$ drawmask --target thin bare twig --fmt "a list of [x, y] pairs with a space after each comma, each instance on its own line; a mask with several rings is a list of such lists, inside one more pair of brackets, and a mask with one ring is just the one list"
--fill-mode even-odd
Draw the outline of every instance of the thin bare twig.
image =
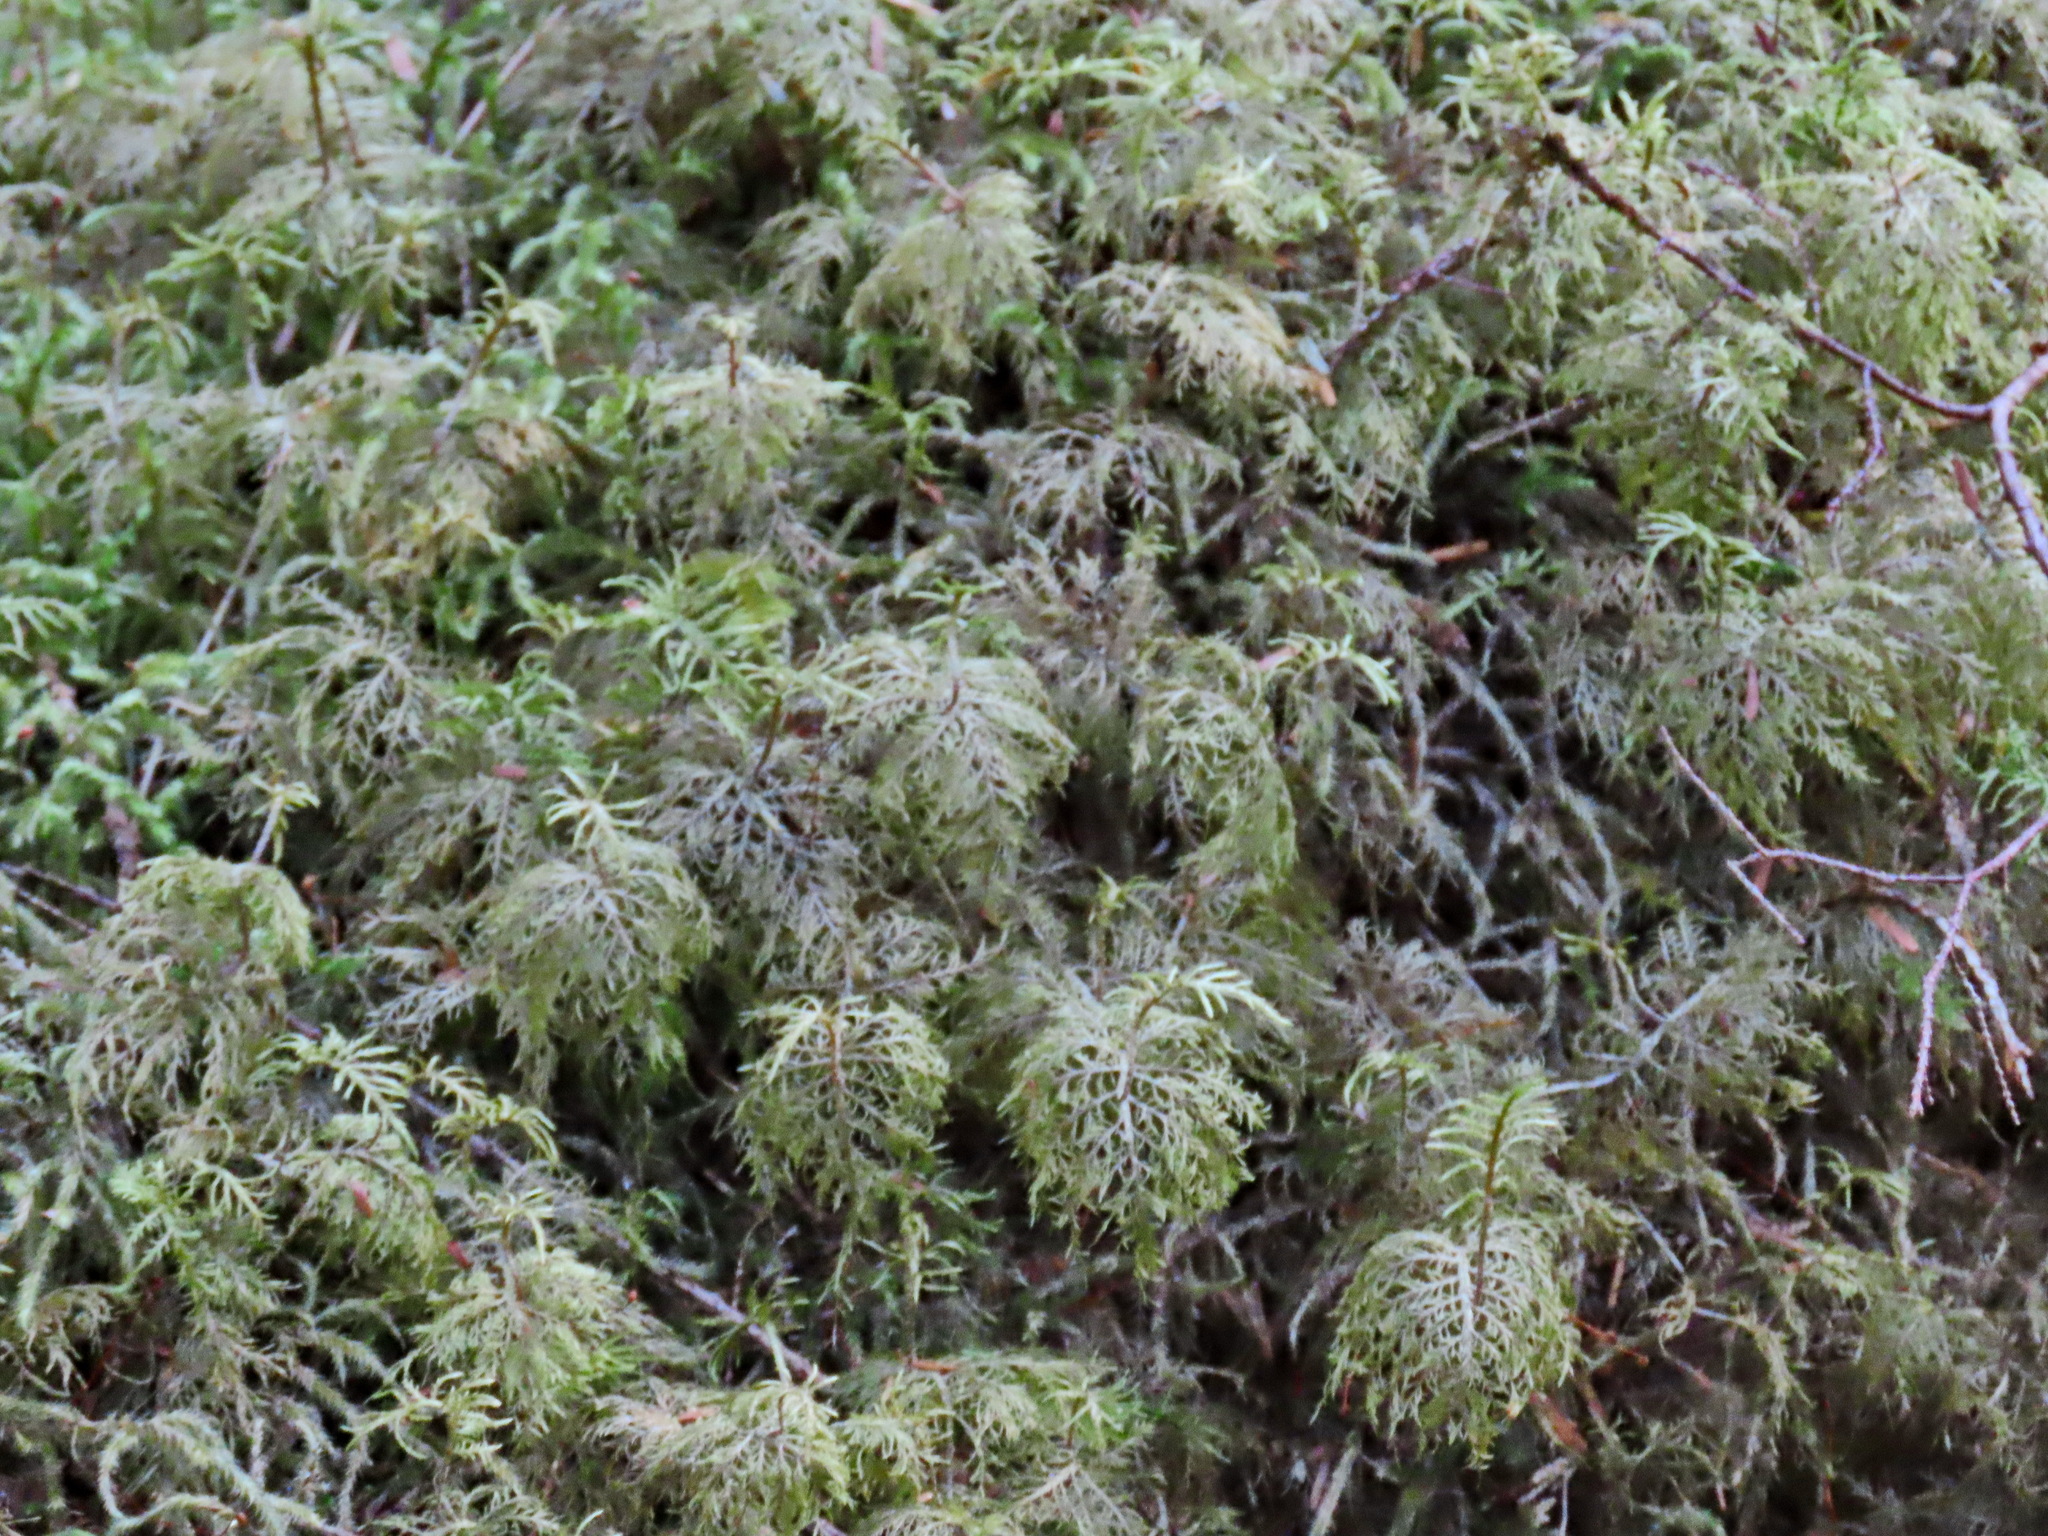
[[17, 885], [10, 890], [11, 899], [27, 906], [48, 918], [54, 919], [68, 926], [82, 935], [90, 935], [92, 926]]
[[[1938, 986], [1962, 939], [1962, 928], [1977, 885], [2007, 868], [2048, 830], [2048, 812], [2033, 821], [1988, 860], [1965, 873], [1951, 915], [1944, 926], [1942, 943], [1922, 980], [1920, 1033], [1915, 1073], [1908, 1112], [1917, 1117], [1927, 1104]], [[2031, 1051], [2014, 1035], [2008, 1043], [2021, 1063]]]
[[1405, 301], [1446, 281], [1476, 253], [1483, 243], [1483, 237], [1470, 237], [1454, 243], [1402, 278], [1355, 330], [1330, 353], [1329, 361], [1332, 372], [1362, 347], [1382, 323]]
[[1354, 1435], [1346, 1444], [1314, 1510], [1309, 1536], [1326, 1536], [1331, 1528], [1339, 1504], [1351, 1481], [1355, 1466], [1362, 1452], [1358, 1438]]
[[1683, 777], [1703, 794], [1724, 824], [1751, 847], [1749, 856], [1728, 862], [1728, 868], [1768, 914], [1803, 945], [1805, 937], [1747, 874], [1748, 866], [1766, 861], [1802, 862], [1860, 878], [1882, 887], [1939, 884], [1957, 885], [1956, 900], [1945, 919], [1891, 890], [1879, 893], [1914, 912], [1942, 932], [1941, 944], [1922, 978], [1915, 1073], [1909, 1098], [1909, 1114], [1918, 1117], [1928, 1105], [1939, 987], [1952, 962], [1961, 955], [1965, 988], [1977, 1002], [1978, 1022], [2009, 1108], [2012, 1102], [2011, 1080], [2017, 1078], [2021, 1090], [2031, 1096], [2032, 1088], [2026, 1063], [2033, 1050], [2019, 1036], [1994, 975], [1963, 929], [1977, 887], [2007, 869], [2048, 831], [2048, 812], [2034, 819], [1992, 856], [1955, 875], [1940, 876], [1880, 870], [1798, 850], [1767, 848], [1677, 747], [1668, 730], [1660, 727], [1658, 737]]
[[1761, 885], [1744, 868], [1746, 860], [1727, 860], [1727, 867], [1735, 878], [1761, 907], [1793, 941], [1803, 947], [1807, 944], [1807, 936], [1766, 894]]
[[1867, 437], [1867, 451], [1862, 465], [1825, 505], [1825, 526], [1832, 526], [1841, 508], [1863, 491], [1887, 451], [1881, 410], [1872, 373], [1867, 368], [1863, 375], [1863, 384]]
[[321, 97], [315, 39], [302, 33], [296, 38], [308, 81], [310, 108], [320, 159], [323, 186], [331, 180], [332, 172], [331, 153], [327, 135]]
[[[1998, 1029], [2007, 1054], [2020, 1064], [2018, 1073], [2024, 1085], [2027, 1075], [2023, 1063], [2033, 1052], [2019, 1037], [1994, 972], [1966, 933], [1958, 933], [1957, 952], [1962, 966]], [[1897, 891], [1864, 892], [1865, 897], [1879, 899], [1913, 914], [1938, 932], [1945, 928], [1945, 920], [1928, 907]]]
[[504, 88], [529, 61], [542, 38], [564, 14], [566, 6], [558, 6], [544, 17], [532, 34], [521, 43], [508, 60], [491, 89], [478, 99], [462, 122], [450, 147], [450, 154], [460, 148], [481, 124], [490, 105]]
[[1789, 213], [1737, 176], [1708, 162], [1688, 159], [1683, 165], [1693, 173], [1715, 181], [1734, 190], [1767, 218], [1781, 227], [1792, 244], [1806, 290], [1809, 313], [1819, 319], [1821, 299], [1811, 254], [1797, 223]]
[[958, 212], [965, 204], [964, 196], [939, 169], [902, 142], [889, 140], [889, 147], [905, 160], [921, 178], [942, 195], [942, 211], [949, 213]]
[[2030, 486], [2018, 462], [2011, 431], [2012, 416], [2020, 404], [2048, 378], [2048, 350], [2041, 351], [2032, 363], [1991, 401], [1988, 418], [2001, 485], [2020, 522], [2025, 543], [2038, 565], [2048, 573], [2048, 534]]
[[[215, 607], [208, 625], [192, 653], [195, 660], [211, 651], [223, 631], [228, 611], [247, 576], [271, 525], [271, 518], [266, 514], [259, 517], [242, 552], [228, 587]], [[139, 791], [144, 799], [148, 798], [167, 749], [160, 735], [152, 740], [151, 752], [139, 781]], [[266, 483], [281, 470], [291, 451], [292, 437], [287, 425], [278, 450], [263, 472]]]
[[1593, 396], [1583, 395], [1565, 403], [1473, 438], [1462, 446], [1446, 463], [1447, 469], [1521, 437], [1574, 424], [1598, 410], [1598, 402]]
[[367, 161], [361, 150], [346, 99], [340, 83], [335, 77], [331, 65], [323, 65], [325, 76], [333, 86], [338, 114], [341, 120], [344, 135], [353, 164], [358, 171], [367, 167]]
[[798, 1381], [806, 1382], [824, 1375], [819, 1367], [784, 1343], [773, 1331], [754, 1321], [719, 1294], [685, 1275], [673, 1264], [656, 1260], [650, 1271], [660, 1283], [682, 1295], [702, 1309], [744, 1332], [773, 1357], [781, 1361]]
[[[1735, 298], [1754, 307], [1776, 313], [1764, 298], [1715, 261], [1675, 234], [1661, 228], [1642, 209], [1608, 185], [1554, 133], [1540, 140], [1543, 149], [1559, 167], [1603, 204], [1656, 243], [1658, 251], [1670, 251]], [[1794, 316], [1783, 316], [1785, 324], [1804, 340], [1861, 370], [1868, 367], [1876, 381], [1897, 395], [1938, 414], [1961, 420], [1989, 420], [1991, 406], [1954, 402], [1926, 393], [1815, 325]]]
[[437, 456], [444, 450], [471, 388], [496, 349], [511, 322], [513, 307], [508, 295], [505, 302], [487, 330], [470, 362], [460, 383], [450, 399], [432, 437], [432, 449]]
[[1639, 206], [1611, 187], [1555, 133], [1538, 141], [1549, 158], [1593, 197], [1655, 243], [1658, 250], [1671, 252], [1734, 298], [1775, 316], [1801, 340], [1852, 365], [1866, 378], [1908, 402], [1957, 422], [1982, 422], [1989, 426], [2004, 495], [2018, 518], [2028, 551], [2044, 574], [2048, 574], [2048, 529], [2019, 461], [2011, 433], [2014, 413], [2048, 378], [2048, 348], [2039, 351], [2032, 362], [1986, 403], [1956, 402], [1925, 392], [1810, 321], [1778, 310], [1719, 263], [1677, 235], [1657, 225]]
[[15, 880], [31, 878], [60, 890], [76, 898], [109, 911], [120, 911], [120, 902], [88, 887], [82, 886], [36, 867], [14, 863], [0, 863], [0, 872]]

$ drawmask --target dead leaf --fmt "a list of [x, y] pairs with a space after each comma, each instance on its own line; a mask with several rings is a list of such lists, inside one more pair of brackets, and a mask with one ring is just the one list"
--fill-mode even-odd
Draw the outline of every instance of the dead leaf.
[[1866, 906], [1866, 914], [1871, 923], [1903, 952], [1908, 955], [1919, 955], [1921, 947], [1915, 935], [1907, 928], [1887, 909], [1879, 904], [1872, 903]]
[[404, 38], [394, 32], [385, 39], [385, 55], [394, 75], [407, 84], [419, 83], [420, 75]]
[[1531, 1395], [1530, 1402], [1537, 1412], [1538, 1419], [1554, 1442], [1564, 1451], [1575, 1457], [1585, 1456], [1590, 1448], [1583, 1434], [1569, 1414], [1553, 1398], [1539, 1392]]
[[1964, 459], [1959, 455], [1952, 456], [1951, 465], [1952, 473], [1959, 492], [1969, 510], [1980, 519], [1984, 516], [1982, 500], [1972, 472]]
[[1475, 539], [1440, 547], [1427, 551], [1428, 558], [1439, 566], [1482, 556], [1490, 551], [1490, 542], [1484, 539]]

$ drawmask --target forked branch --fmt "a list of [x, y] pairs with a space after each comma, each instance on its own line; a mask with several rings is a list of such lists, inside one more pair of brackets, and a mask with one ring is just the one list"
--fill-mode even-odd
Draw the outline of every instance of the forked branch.
[[[2034, 819], [1993, 855], [1958, 874], [1931, 874], [1882, 870], [1797, 849], [1766, 846], [1686, 758], [1665, 728], [1659, 728], [1659, 738], [1681, 775], [1702, 793], [1726, 827], [1750, 846], [1747, 856], [1727, 861], [1729, 870], [1774, 921], [1803, 946], [1807, 936], [1764, 892], [1754, 873], [1780, 863], [1803, 863], [1870, 883], [1887, 899], [1917, 914], [1941, 930], [1941, 942], [1922, 979], [1915, 1071], [1908, 1106], [1910, 1115], [1922, 1115], [1929, 1102], [1934, 1037], [1940, 984], [1960, 954], [1964, 987], [1976, 1006], [1978, 1028], [1984, 1037], [2002, 1093], [2011, 1108], [2014, 1088], [2028, 1097], [2032, 1092], [2028, 1062], [2033, 1050], [2018, 1034], [1994, 975], [1964, 931], [1970, 904], [1979, 886], [2007, 869], [2048, 832], [2048, 812]], [[1957, 887], [1956, 901], [1944, 917], [1903, 895], [1901, 888], [1947, 884]]]
[[1358, 351], [1402, 302], [1451, 279], [1477, 252], [1483, 243], [1482, 237], [1471, 237], [1453, 243], [1398, 281], [1386, 296], [1349, 336], [1334, 349], [1329, 360], [1333, 371]]
[[1853, 366], [1866, 381], [1930, 412], [1957, 422], [1983, 422], [1989, 427], [2003, 492], [2018, 518], [2028, 551], [2044, 574], [2048, 574], [2048, 524], [2044, 524], [2033, 491], [2019, 463], [2012, 436], [2012, 419], [2019, 406], [2048, 378], [2048, 348], [2037, 353], [2031, 363], [1986, 403], [1956, 402], [1927, 393], [1812, 322], [1774, 306], [1718, 262], [1676, 234], [1658, 225], [1642, 208], [1609, 185], [1554, 132], [1539, 140], [1544, 153], [1589, 194], [1655, 243], [1658, 250], [1671, 252], [1720, 288], [1725, 295], [1770, 314], [1806, 343]]

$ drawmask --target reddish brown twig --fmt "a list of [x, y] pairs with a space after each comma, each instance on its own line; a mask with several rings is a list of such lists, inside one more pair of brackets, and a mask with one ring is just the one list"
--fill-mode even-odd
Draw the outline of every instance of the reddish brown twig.
[[1986, 403], [1957, 402], [1927, 393], [1810, 321], [1774, 307], [1722, 265], [1674, 233], [1660, 227], [1639, 206], [1607, 184], [1554, 132], [1539, 140], [1544, 153], [1575, 182], [1640, 233], [1656, 242], [1657, 251], [1670, 251], [1735, 299], [1772, 314], [1801, 340], [1850, 364], [1866, 378], [1902, 399], [1957, 422], [1984, 422], [1990, 430], [2003, 491], [2019, 520], [2027, 550], [2044, 573], [2048, 575], [2048, 531], [2013, 445], [2011, 423], [2017, 408], [2048, 379], [2048, 349], [2037, 354], [2032, 362]]
[[35, 867], [13, 863], [0, 863], [0, 871], [13, 880], [34, 879], [90, 904], [109, 911], [120, 911], [120, 902], [94, 890]]
[[1934, 873], [1908, 873], [1882, 870], [1806, 850], [1766, 846], [1711, 787], [1677, 747], [1666, 728], [1660, 727], [1657, 735], [1682, 775], [1704, 795], [1727, 827], [1751, 846], [1752, 852], [1737, 862], [1743, 867], [1778, 861], [1810, 864], [1836, 872], [1878, 882], [1911, 885], [1960, 885], [1967, 876], [1960, 874]]
[[1650, 1362], [1648, 1357], [1622, 1342], [1618, 1335], [1587, 1320], [1574, 1313], [1571, 1318], [1572, 1323], [1593, 1339], [1641, 1366], [1648, 1366]]
[[47, 918], [55, 919], [82, 935], [89, 935], [92, 931], [91, 927], [77, 918], [19, 886], [14, 886], [9, 893], [13, 900], [29, 907]]
[[1521, 437], [1574, 424], [1599, 409], [1599, 403], [1593, 396], [1585, 395], [1474, 438], [1461, 446], [1445, 465], [1450, 468]]
[[461, 147], [480, 125], [487, 110], [498, 94], [529, 61], [543, 36], [565, 14], [566, 6], [558, 6], [545, 16], [534, 31], [512, 54], [489, 92], [479, 98], [462, 122], [450, 147], [451, 153]]
[[1382, 323], [1405, 301], [1446, 281], [1476, 253], [1483, 243], [1482, 237], [1471, 237], [1452, 244], [1398, 281], [1386, 296], [1349, 336], [1331, 352], [1329, 359], [1332, 372], [1361, 348]]
[[310, 110], [319, 152], [323, 187], [331, 180], [332, 166], [321, 98], [315, 40], [310, 35], [300, 34], [296, 37], [297, 46], [302, 58], [308, 83]]
[[888, 145], [911, 166], [921, 178], [942, 195], [942, 210], [948, 213], [958, 212], [965, 204], [964, 196], [941, 171], [905, 144], [891, 140]]
[[1795, 262], [1799, 266], [1806, 291], [1809, 311], [1817, 320], [1820, 312], [1821, 296], [1812, 257], [1797, 223], [1789, 213], [1737, 176], [1711, 163], [1698, 160], [1685, 160], [1686, 170], [1729, 187], [1783, 230], [1792, 248]]
[[[1708, 278], [1730, 296], [1755, 307], [1776, 313], [1764, 298], [1711, 258], [1678, 236], [1661, 228], [1633, 202], [1606, 184], [1583, 160], [1573, 153], [1558, 134], [1543, 137], [1542, 148], [1561, 169], [1599, 201], [1657, 244], [1658, 251], [1668, 250]], [[1868, 369], [1874, 379], [1892, 392], [1931, 411], [1960, 420], [1988, 420], [1991, 406], [1963, 404], [1927, 394], [1860, 352], [1798, 316], [1782, 316], [1788, 327], [1804, 340], [1861, 370]]]
[[337, 109], [352, 162], [358, 170], [366, 168], [367, 162], [362, 152], [345, 95], [340, 82], [335, 76], [331, 64], [323, 59], [321, 63], [321, 69], [334, 91]]

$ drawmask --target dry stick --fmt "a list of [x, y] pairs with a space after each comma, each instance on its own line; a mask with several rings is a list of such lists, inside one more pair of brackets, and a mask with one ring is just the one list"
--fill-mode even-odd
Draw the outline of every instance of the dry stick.
[[66, 924], [81, 934], [88, 935], [93, 931], [90, 926], [68, 913], [16, 885], [10, 892], [12, 899], [28, 906], [45, 916]]
[[518, 48], [508, 60], [491, 90], [478, 99], [463, 121], [450, 148], [452, 155], [480, 125], [489, 105], [496, 96], [529, 61], [542, 37], [563, 16], [566, 6], [557, 6], [539, 24], [534, 31]]
[[1963, 874], [1911, 873], [1881, 870], [1801, 849], [1765, 846], [1702, 777], [1675, 744], [1666, 728], [1660, 727], [1657, 735], [1683, 776], [1706, 797], [1725, 825], [1749, 844], [1753, 851], [1736, 863], [1745, 868], [1768, 861], [1801, 862], [1877, 882], [1913, 885], [1959, 885], [1967, 877]]
[[1825, 506], [1825, 525], [1832, 527], [1841, 508], [1860, 493], [1871, 477], [1886, 451], [1882, 416], [1872, 373], [1867, 369], [1862, 373], [1868, 444], [1865, 458], [1860, 468]]
[[1378, 327], [1405, 301], [1446, 281], [1476, 253], [1483, 243], [1483, 237], [1470, 237], [1453, 244], [1397, 282], [1387, 295], [1352, 333], [1334, 349], [1329, 358], [1332, 372], [1365, 344]]
[[[1658, 249], [1671, 251], [1734, 298], [1771, 313], [1778, 313], [1765, 299], [1712, 259], [1656, 224], [1638, 206], [1603, 182], [1584, 161], [1573, 154], [1560, 136], [1551, 133], [1540, 141], [1545, 152], [1575, 181], [1641, 233], [1657, 242]], [[1960, 403], [1929, 395], [1823, 330], [1793, 315], [1781, 318], [1799, 337], [1861, 370], [1868, 368], [1877, 382], [1898, 395], [1933, 412], [1960, 420], [1989, 420], [1992, 406]]]
[[[2013, 1058], [2023, 1085], [2032, 1093], [2024, 1061], [2033, 1051], [2018, 1035], [2012, 1022], [2010, 1010], [1989, 964], [1967, 935], [1958, 933], [1957, 952], [1964, 971], [1998, 1028], [2007, 1053]], [[1936, 931], [1943, 930], [1946, 921], [1927, 906], [1897, 892], [1867, 892], [1866, 897], [1885, 901], [1920, 918]]]
[[1772, 917], [1794, 942], [1804, 947], [1808, 938], [1779, 907], [1769, 899], [1762, 888], [1747, 872], [1742, 861], [1732, 859], [1725, 862], [1729, 871], [1768, 915]]
[[1560, 405], [1474, 438], [1463, 445], [1446, 463], [1446, 469], [1524, 436], [1573, 424], [1596, 411], [1599, 404], [1592, 395], [1584, 395]]
[[1967, 872], [1959, 889], [1953, 910], [1944, 928], [1942, 943], [1922, 982], [1922, 1009], [1918, 1057], [1908, 1112], [1916, 1117], [1925, 1109], [1931, 1064], [1936, 994], [1939, 982], [1958, 946], [1969, 903], [1979, 882], [2002, 871], [2028, 849], [2048, 828], [2048, 813], [2042, 814], [1990, 859]]
[[470, 389], [495, 350], [510, 322], [512, 306], [508, 298], [484, 336], [457, 389], [452, 396], [432, 439], [432, 447], [437, 456], [444, 449]]
[[[1746, 866], [1766, 860], [1804, 862], [1887, 885], [1957, 884], [1957, 898], [1947, 918], [1938, 920], [1916, 904], [1890, 895], [1943, 929], [1942, 942], [1922, 981], [1920, 1026], [1909, 1113], [1917, 1118], [1927, 1106], [1938, 987], [1952, 960], [1962, 953], [1967, 987], [1981, 1000], [1981, 1012], [1997, 1024], [2012, 1066], [2024, 1089], [2032, 1092], [2024, 1064], [2033, 1051], [2015, 1032], [2002, 994], [1987, 965], [1962, 931], [1970, 903], [1979, 884], [2005, 870], [2048, 831], [2048, 812], [2034, 819], [1992, 857], [1958, 875], [1933, 876], [1878, 870], [1802, 851], [1766, 847], [1683, 755], [1666, 729], [1659, 727], [1659, 738], [1682, 775], [1707, 798], [1724, 824], [1754, 850], [1742, 860], [1728, 860], [1728, 867], [1763, 908], [1803, 945], [1806, 939], [1746, 874]], [[1985, 1030], [2002, 1088], [2007, 1084], [2006, 1064]]]
[[1315, 1509], [1309, 1536], [1326, 1536], [1332, 1526], [1337, 1508], [1350, 1482], [1362, 1449], [1355, 1435], [1346, 1444], [1320, 1501]]
[[[259, 515], [229, 584], [212, 614], [207, 628], [194, 650], [194, 658], [202, 657], [210, 651], [222, 632], [228, 610], [247, 575], [268, 528], [268, 519]], [[139, 784], [139, 793], [145, 801], [152, 792], [154, 779], [161, 765], [165, 752], [163, 737], [153, 738], [150, 756], [145, 765]], [[288, 429], [282, 443], [266, 470], [266, 478], [280, 469], [292, 446]]]
[[298, 41], [308, 80], [310, 106], [320, 155], [323, 185], [331, 180], [332, 168], [321, 100], [314, 41], [310, 35], [301, 35]]
[[2011, 434], [2011, 421], [2016, 408], [2048, 378], [2048, 349], [2044, 351], [1991, 402], [1989, 419], [1995, 456], [2003, 489], [2020, 521], [2024, 539], [2037, 564], [2048, 573], [2048, 531], [2018, 461]]
[[349, 311], [331, 345], [330, 360], [338, 360], [346, 356], [352, 348], [364, 317], [364, 310], [359, 307]]
[[927, 183], [942, 194], [942, 210], [949, 213], [956, 212], [964, 205], [964, 196], [943, 173], [905, 144], [892, 140], [888, 143]]
[[1983, 422], [1989, 426], [2003, 490], [2019, 521], [2029, 552], [2044, 574], [2048, 574], [2048, 530], [2018, 460], [2011, 433], [2012, 418], [2019, 405], [2048, 379], [2048, 348], [2037, 354], [2032, 363], [1986, 403], [1973, 404], [1949, 400], [1925, 392], [1809, 321], [1779, 311], [1717, 262], [1657, 224], [1635, 204], [1608, 185], [1554, 133], [1541, 139], [1542, 150], [1570, 177], [1663, 250], [1671, 251], [1731, 296], [1775, 316], [1803, 341], [1854, 366], [1867, 378], [1905, 400], [1956, 421]]
[[36, 867], [13, 863], [0, 863], [0, 871], [12, 879], [32, 878], [57, 888], [79, 899], [109, 911], [120, 911], [120, 902], [90, 888], [82, 886]]
[[1792, 244], [1807, 292], [1808, 309], [1817, 320], [1820, 310], [1820, 296], [1811, 258], [1797, 224], [1787, 212], [1737, 176], [1711, 163], [1697, 160], [1686, 160], [1684, 166], [1696, 174], [1718, 182], [1734, 190], [1766, 217], [1783, 228]]
[[335, 78], [331, 65], [323, 62], [323, 69], [335, 92], [337, 109], [340, 116], [345, 137], [354, 166], [359, 170], [365, 169], [367, 162], [361, 150], [343, 90], [339, 81]]
[[660, 1283], [675, 1290], [704, 1310], [733, 1326], [741, 1329], [773, 1357], [785, 1364], [799, 1381], [806, 1382], [819, 1378], [824, 1374], [814, 1363], [785, 1344], [773, 1331], [754, 1321], [719, 1294], [680, 1273], [670, 1264], [655, 1260], [650, 1271]]

